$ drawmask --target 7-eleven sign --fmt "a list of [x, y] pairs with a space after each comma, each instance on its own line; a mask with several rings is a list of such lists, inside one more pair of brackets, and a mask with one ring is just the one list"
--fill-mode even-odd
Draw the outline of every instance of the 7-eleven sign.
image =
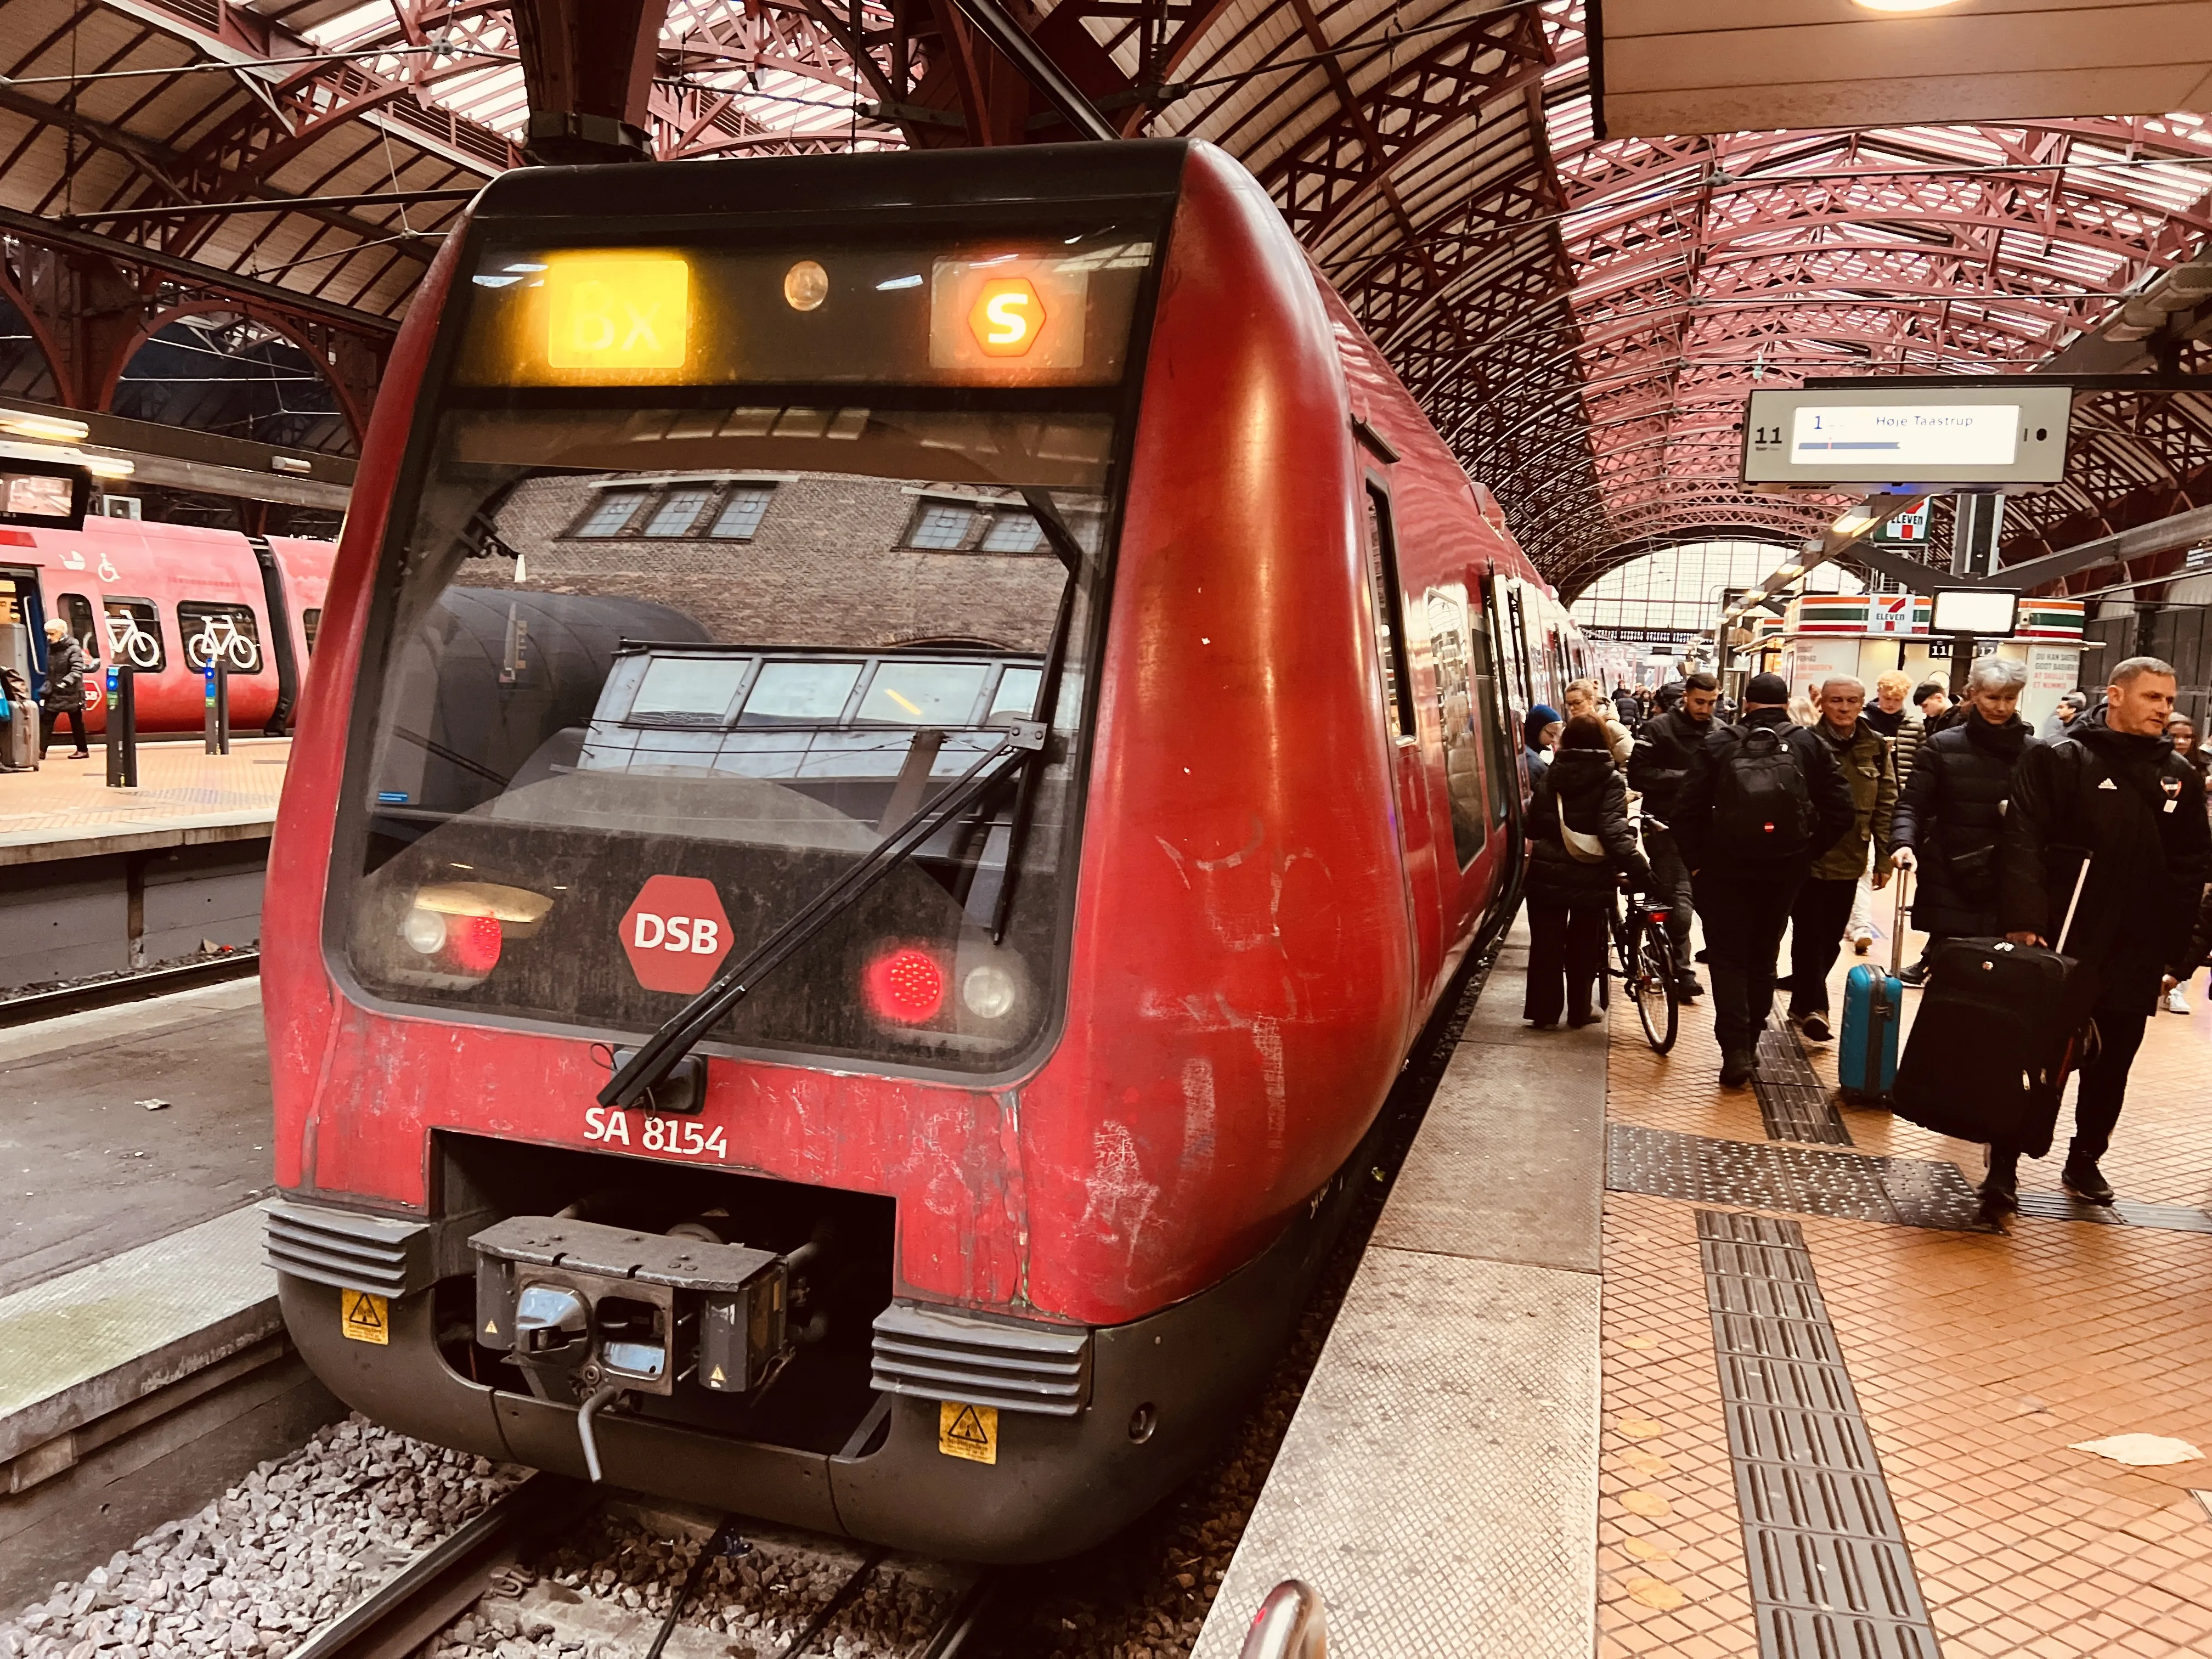
[[1918, 507], [1890, 519], [1877, 527], [1870, 538], [1877, 544], [1922, 544], [1928, 540], [1929, 504], [1924, 501]]
[[1905, 635], [1914, 632], [1914, 596], [1907, 593], [1869, 594], [1867, 598], [1868, 607], [1867, 632], [1869, 635]]

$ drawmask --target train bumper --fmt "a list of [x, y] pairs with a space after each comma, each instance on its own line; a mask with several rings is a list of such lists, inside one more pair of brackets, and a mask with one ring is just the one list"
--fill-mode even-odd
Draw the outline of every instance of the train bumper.
[[[612, 1486], [943, 1557], [1006, 1564], [1061, 1559], [1101, 1541], [1164, 1497], [1231, 1429], [1237, 1408], [1278, 1358], [1348, 1200], [1351, 1182], [1340, 1178], [1266, 1251], [1211, 1289], [1133, 1323], [1093, 1330], [1087, 1407], [1073, 1417], [1000, 1410], [987, 1447], [970, 1425], [949, 1424], [938, 1400], [889, 1395], [885, 1428], [857, 1455], [824, 1455], [637, 1417], [600, 1414], [595, 1425], [606, 1482]], [[427, 1440], [579, 1478], [586, 1474], [574, 1407], [471, 1381], [449, 1366], [438, 1346], [431, 1290], [391, 1299], [380, 1342], [347, 1334], [344, 1304], [351, 1293], [280, 1271], [280, 1303], [292, 1339], [313, 1370], [343, 1401], [376, 1421]]]

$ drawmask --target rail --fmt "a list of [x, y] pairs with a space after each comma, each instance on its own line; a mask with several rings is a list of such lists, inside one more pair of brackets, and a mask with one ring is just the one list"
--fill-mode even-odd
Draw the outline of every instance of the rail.
[[590, 1499], [589, 1487], [541, 1472], [514, 1488], [444, 1540], [434, 1546], [295, 1651], [293, 1659], [405, 1659], [483, 1596], [492, 1574], [579, 1515]]
[[260, 970], [258, 951], [242, 950], [216, 957], [121, 975], [82, 985], [0, 1000], [0, 1029], [147, 1000], [254, 975]]
[[1239, 1659], [1326, 1659], [1328, 1649], [1325, 1607], [1320, 1594], [1304, 1582], [1291, 1578], [1278, 1584], [1263, 1601], [1250, 1626], [1240, 1651]]

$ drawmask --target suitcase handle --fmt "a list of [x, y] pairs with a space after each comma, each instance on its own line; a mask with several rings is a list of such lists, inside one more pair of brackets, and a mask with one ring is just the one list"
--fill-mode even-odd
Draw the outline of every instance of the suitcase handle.
[[1890, 977], [1896, 977], [1900, 970], [1904, 937], [1906, 927], [1907, 894], [1912, 872], [1908, 867], [1895, 871], [1894, 878], [1898, 888], [1895, 914], [1892, 933]]
[[2093, 857], [2085, 854], [2079, 870], [2060, 934], [2054, 948], [2058, 954], [2063, 955], [2089, 870]]

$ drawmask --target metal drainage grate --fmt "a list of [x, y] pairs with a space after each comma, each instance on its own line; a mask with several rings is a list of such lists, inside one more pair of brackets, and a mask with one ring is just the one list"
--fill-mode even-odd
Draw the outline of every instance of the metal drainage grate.
[[1912, 1560], [1818, 1288], [1813, 1261], [1795, 1221], [1700, 1210], [1698, 1231], [1762, 1659], [1938, 1659], [1939, 1646], [1919, 1591]]
[[1805, 1056], [1797, 1034], [1784, 1023], [1771, 1018], [1756, 1042], [1753, 1086], [1759, 1101], [1765, 1131], [1771, 1139], [1823, 1145], [1850, 1146], [1853, 1141], [1829, 1094]]
[[1717, 1139], [1632, 1124], [1608, 1125], [1607, 1184], [1608, 1188], [1677, 1200], [1949, 1231], [1969, 1230], [1976, 1205], [1975, 1190], [1954, 1164]]

